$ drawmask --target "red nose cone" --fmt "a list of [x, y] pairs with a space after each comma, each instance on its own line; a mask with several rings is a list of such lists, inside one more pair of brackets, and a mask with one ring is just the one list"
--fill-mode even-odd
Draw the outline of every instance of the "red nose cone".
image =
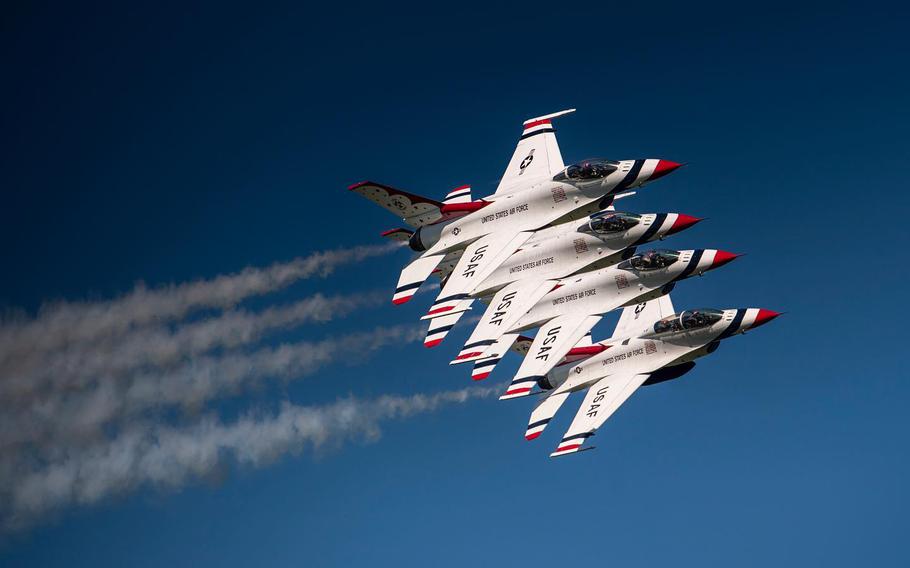
[[771, 310], [764, 309], [760, 309], [756, 317], [754, 322], [751, 327], [754, 328], [764, 324], [768, 322], [782, 314]]
[[683, 165], [682, 164], [667, 160], [660, 159], [654, 171], [649, 178], [650, 181], [664, 176], [674, 171]]
[[678, 217], [668, 232], [667, 235], [673, 234], [686, 229], [703, 220], [704, 219], [682, 214], [678, 214]]
[[725, 251], [717, 250], [711, 268], [716, 268], [724, 265], [739, 257], [741, 255]]

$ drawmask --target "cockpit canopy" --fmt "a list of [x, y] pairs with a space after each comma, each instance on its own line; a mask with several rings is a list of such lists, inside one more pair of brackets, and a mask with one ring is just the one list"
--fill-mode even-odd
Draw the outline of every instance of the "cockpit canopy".
[[714, 309], [704, 308], [703, 309], [689, 310], [666, 317], [658, 321], [654, 325], [653, 330], [655, 334], [671, 333], [675, 332], [696, 330], [708, 327], [720, 321], [723, 317], [723, 311]]
[[553, 178], [554, 181], [562, 181], [571, 183], [576, 182], [581, 183], [599, 180], [606, 177], [618, 169], [619, 162], [611, 160], [601, 159], [589, 159], [569, 166]]
[[627, 269], [631, 268], [640, 271], [644, 271], [655, 270], [665, 268], [676, 262], [681, 254], [678, 251], [665, 249], [656, 249], [634, 256], [620, 264], [618, 268], [623, 269]]
[[641, 220], [641, 216], [636, 214], [617, 212], [603, 212], [592, 215], [587, 224], [579, 230], [597, 235], [624, 232], [637, 225]]

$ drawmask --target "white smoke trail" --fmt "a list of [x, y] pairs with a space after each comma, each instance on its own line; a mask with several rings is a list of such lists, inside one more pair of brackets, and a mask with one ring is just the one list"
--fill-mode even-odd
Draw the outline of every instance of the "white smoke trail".
[[417, 324], [380, 327], [369, 331], [349, 334], [311, 342], [307, 341], [261, 348], [249, 353], [229, 352], [191, 358], [181, 365], [168, 370], [153, 366], [122, 377], [100, 375], [80, 389], [52, 388], [26, 400], [12, 401], [4, 398], [0, 403], [0, 454], [26, 446], [45, 452], [89, 443], [104, 436], [106, 428], [118, 425], [144, 412], [162, 410], [172, 406], [194, 409], [215, 398], [233, 395], [252, 388], [265, 379], [291, 380], [306, 377], [331, 364], [352, 364], [363, 360], [385, 346], [422, 340], [423, 331]]
[[330, 443], [336, 445], [353, 438], [378, 439], [382, 421], [433, 411], [445, 404], [463, 403], [471, 399], [487, 397], [499, 391], [496, 387], [478, 388], [474, 387], [428, 395], [384, 396], [371, 400], [360, 400], [352, 397], [326, 406], [298, 406], [286, 403], [276, 415], [264, 417], [250, 414], [228, 425], [210, 416], [189, 427], [150, 425], [133, 425], [114, 438], [75, 452], [65, 452], [46, 463], [30, 464], [16, 472], [0, 471], [0, 500], [6, 504], [0, 519], [7, 530], [25, 528], [68, 506], [89, 504], [145, 486], [176, 488], [212, 473], [222, 464], [261, 467], [288, 453], [295, 454], [307, 448], [319, 448]]
[[15, 358], [0, 358], [0, 398], [24, 403], [39, 390], [79, 389], [96, 380], [122, 377], [146, 368], [166, 369], [189, 358], [217, 349], [233, 349], [257, 341], [266, 333], [295, 327], [310, 322], [324, 323], [363, 308], [376, 306], [388, 300], [388, 293], [372, 292], [328, 297], [318, 293], [301, 301], [256, 312], [233, 310], [197, 321], [175, 325], [147, 325], [131, 329], [114, 336], [47, 352], [34, 350]]
[[148, 289], [141, 283], [131, 292], [115, 300], [96, 302], [61, 302], [43, 306], [34, 319], [7, 316], [0, 326], [0, 362], [18, 359], [32, 352], [49, 352], [81, 342], [91, 342], [122, 333], [134, 327], [154, 323], [161, 323], [181, 318], [196, 310], [208, 308], [228, 309], [247, 298], [276, 291], [302, 279], [318, 276], [325, 277], [341, 265], [359, 262], [367, 258], [388, 253], [401, 248], [399, 242], [314, 253], [288, 262], [274, 264], [265, 268], [247, 268], [235, 274], [222, 275], [209, 279]]

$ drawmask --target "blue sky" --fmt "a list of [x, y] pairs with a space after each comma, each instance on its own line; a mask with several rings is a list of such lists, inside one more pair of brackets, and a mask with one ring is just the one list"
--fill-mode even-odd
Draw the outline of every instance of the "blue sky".
[[[867, 6], [593, 5], [430, 8], [261, 6], [178, 3], [147, 8], [18, 6], [3, 20], [3, 174], [1, 307], [32, 312], [53, 300], [102, 300], [129, 292], [138, 280], [152, 287], [264, 266], [320, 250], [378, 242], [378, 232], [398, 225], [393, 216], [344, 190], [353, 181], [372, 179], [437, 198], [466, 182], [479, 194], [494, 189], [526, 118], [570, 107], [579, 110], [556, 125], [564, 159], [665, 157], [689, 164], [622, 205], [633, 211], [679, 211], [710, 219], [666, 242], [669, 246], [721, 248], [749, 255], [708, 276], [678, 285], [676, 307], [764, 307], [788, 313], [757, 332], [730, 340], [683, 379], [640, 390], [598, 433], [597, 450], [555, 461], [547, 457], [574, 412], [568, 408], [539, 440], [524, 441], [528, 401], [478, 400], [383, 424], [381, 437], [282, 456], [267, 468], [234, 467], [174, 489], [147, 487], [63, 511], [0, 543], [3, 565], [351, 565], [550, 565], [556, 563], [613, 562], [629, 565], [906, 565], [909, 454], [903, 294], [905, 285], [908, 136], [905, 11]], [[275, 411], [283, 400], [305, 405], [471, 387], [467, 370], [446, 365], [468, 333], [461, 328], [433, 351], [414, 343], [386, 347], [360, 362], [332, 365], [300, 380], [271, 382], [217, 399], [210, 408], [228, 420], [247, 408]], [[393, 289], [405, 251], [369, 260], [244, 303], [252, 311], [310, 296]], [[404, 307], [388, 304], [322, 325], [309, 325], [267, 338], [265, 344], [318, 339], [417, 320], [430, 299], [420, 295]], [[511, 358], [488, 381], [504, 381], [518, 364]], [[613, 319], [597, 329], [607, 336]]]

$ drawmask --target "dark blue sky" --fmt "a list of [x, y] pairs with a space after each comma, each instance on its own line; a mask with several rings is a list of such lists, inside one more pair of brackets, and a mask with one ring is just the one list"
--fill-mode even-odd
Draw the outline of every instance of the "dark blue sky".
[[[711, 219], [666, 243], [678, 248], [713, 247], [749, 254], [727, 268], [677, 287], [676, 306], [765, 307], [789, 313], [757, 332], [730, 340], [683, 379], [639, 391], [599, 433], [596, 451], [555, 461], [547, 458], [578, 403], [533, 444], [522, 438], [530, 406], [524, 401], [480, 401], [385, 425], [382, 438], [313, 456], [307, 451], [260, 470], [230, 470], [217, 483], [199, 482], [172, 492], [150, 489], [68, 512], [0, 545], [3, 565], [351, 565], [543, 565], [616, 562], [625, 565], [906, 565], [910, 467], [905, 318], [909, 139], [906, 8], [870, 6], [629, 4], [410, 7], [198, 4], [47, 6], [30, 3], [9, 9], [2, 21], [2, 267], [0, 307], [33, 311], [48, 300], [105, 298], [126, 292], [139, 280], [155, 285], [206, 277], [293, 258], [316, 250], [369, 243], [397, 221], [344, 188], [370, 178], [438, 198], [462, 182], [492, 193], [526, 118], [570, 107], [580, 110], [556, 125], [564, 159], [662, 157], [690, 164], [622, 205], [634, 211], [679, 211]], [[323, 404], [340, 396], [439, 391], [468, 385], [467, 370], [446, 365], [467, 333], [462, 329], [433, 351], [412, 343], [388, 349], [365, 365], [332, 368], [286, 387], [267, 388], [225, 401], [225, 405]], [[249, 304], [251, 308], [323, 292], [393, 289], [404, 251]], [[317, 337], [417, 319], [429, 297], [400, 308], [387, 307], [293, 335]], [[505, 380], [518, 363], [512, 359], [489, 380]]]

